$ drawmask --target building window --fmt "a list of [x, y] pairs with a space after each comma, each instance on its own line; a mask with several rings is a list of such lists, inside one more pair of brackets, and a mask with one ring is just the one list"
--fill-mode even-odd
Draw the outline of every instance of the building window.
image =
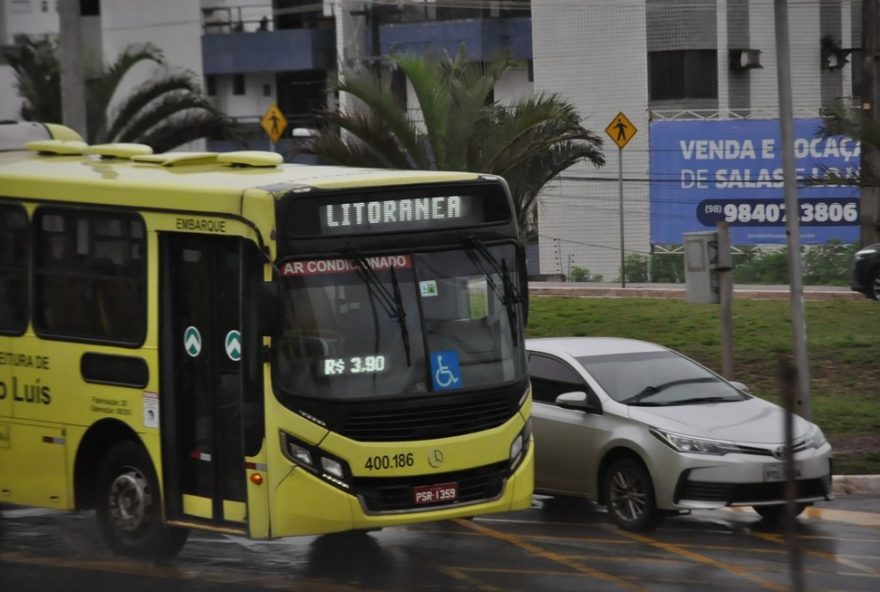
[[677, 50], [675, 51], [661, 51], [649, 52], [648, 57], [649, 87], [649, 97], [651, 101], [686, 99], [713, 99], [718, 97], [717, 72], [717, 50]]
[[233, 95], [245, 95], [245, 78], [243, 74], [233, 74]]
[[27, 218], [24, 208], [14, 205], [0, 205], [0, 333], [22, 334], [27, 327], [27, 293], [28, 287], [27, 274], [28, 266], [27, 229]]
[[146, 329], [146, 235], [142, 220], [134, 215], [45, 207], [37, 210], [34, 220], [34, 325], [38, 335], [58, 339], [108, 342], [136, 346], [143, 342]]
[[100, 0], [80, 0], [80, 14], [83, 16], [100, 16]]
[[205, 78], [205, 82], [206, 92], [208, 96], [216, 96], [217, 91], [216, 90], [216, 75], [207, 75]]

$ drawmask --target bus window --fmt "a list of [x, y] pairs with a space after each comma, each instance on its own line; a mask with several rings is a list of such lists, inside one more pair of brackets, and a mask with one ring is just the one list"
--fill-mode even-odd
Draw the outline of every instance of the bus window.
[[22, 206], [0, 205], [0, 332], [17, 334], [23, 332], [27, 324], [27, 277], [28, 261], [26, 245], [27, 233], [27, 217]]
[[35, 326], [39, 334], [64, 339], [85, 339], [139, 345], [143, 340], [146, 326], [145, 253], [145, 233], [143, 223], [136, 216], [51, 208], [38, 210], [35, 217]]

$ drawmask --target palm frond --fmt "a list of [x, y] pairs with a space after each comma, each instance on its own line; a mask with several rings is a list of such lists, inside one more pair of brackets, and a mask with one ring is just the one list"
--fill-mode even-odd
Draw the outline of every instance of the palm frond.
[[[411, 157], [413, 161], [408, 168], [428, 168], [428, 160], [419, 141], [419, 136], [415, 125], [409, 118], [405, 109], [371, 72], [366, 71], [350, 72], [338, 86], [339, 91], [348, 93], [360, 100], [363, 104], [363, 108], [372, 113], [374, 117], [382, 120], [384, 125], [403, 147]], [[361, 109], [357, 108], [350, 116], [359, 118]]]
[[57, 43], [53, 37], [36, 37], [22, 36], [19, 41], [19, 52], [8, 55], [7, 59], [15, 74], [17, 91], [22, 100], [20, 115], [24, 120], [51, 122], [62, 122], [62, 114], [60, 84], [60, 66], [57, 53], [58, 49]]
[[138, 87], [120, 103], [109, 118], [109, 124], [106, 131], [102, 136], [102, 141], [113, 141], [123, 137], [136, 136], [143, 131], [143, 127], [137, 129], [138, 114], [152, 103], [164, 97], [179, 94], [188, 96], [199, 107], [203, 107], [209, 110], [213, 110], [212, 106], [201, 94], [200, 87], [186, 74], [173, 74], [161, 78], [147, 81]]
[[230, 135], [232, 123], [226, 118], [213, 112], [196, 110], [180, 112], [176, 115], [155, 126], [138, 138], [139, 142], [152, 146], [156, 152], [166, 152], [189, 142], [208, 137], [229, 139], [234, 137]]
[[149, 136], [152, 129], [158, 127], [167, 121], [171, 121], [177, 116], [194, 111], [212, 115], [219, 118], [223, 118], [203, 97], [184, 92], [175, 92], [164, 94], [142, 108], [128, 125], [115, 137], [109, 139], [109, 141], [120, 142], [138, 142], [147, 143], [142, 139]]
[[[343, 113], [329, 109], [322, 114], [323, 125], [319, 130], [318, 135], [312, 138], [296, 151], [299, 153], [317, 155], [337, 163], [355, 166], [372, 166], [384, 168], [420, 168], [417, 162], [382, 118], [378, 118], [369, 112]], [[358, 158], [366, 158], [362, 165]]]
[[438, 169], [445, 168], [448, 112], [450, 108], [450, 99], [448, 79], [448, 69], [443, 68], [443, 60], [448, 58], [433, 56], [426, 58], [408, 54], [397, 54], [389, 58], [403, 73], [409, 82], [416, 97], [424, 122], [424, 128], [431, 150], [430, 160], [425, 168]]

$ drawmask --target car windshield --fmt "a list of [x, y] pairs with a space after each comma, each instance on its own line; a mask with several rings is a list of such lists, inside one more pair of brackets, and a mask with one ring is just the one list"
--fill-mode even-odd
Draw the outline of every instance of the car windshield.
[[599, 384], [606, 393], [615, 400], [626, 404], [644, 406], [662, 406], [737, 401], [749, 398], [720, 377], [692, 361], [671, 351], [660, 351], [579, 357], [578, 361]]
[[515, 249], [512, 245], [481, 247], [480, 253], [473, 249], [341, 259], [290, 260], [281, 265], [283, 292], [282, 327], [274, 345], [274, 377], [281, 390], [291, 395], [362, 399], [475, 388], [510, 382], [526, 374], [521, 344], [521, 305], [516, 294]]

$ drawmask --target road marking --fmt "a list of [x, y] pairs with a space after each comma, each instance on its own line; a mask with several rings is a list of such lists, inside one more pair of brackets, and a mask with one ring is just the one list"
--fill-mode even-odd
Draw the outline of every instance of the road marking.
[[522, 549], [531, 554], [553, 562], [561, 564], [577, 572], [612, 583], [629, 590], [645, 590], [642, 587], [615, 576], [586, 566], [571, 560], [560, 554], [549, 551], [528, 542], [519, 536], [502, 532], [472, 521], [454, 518], [453, 522], [463, 527], [478, 531], [486, 536], [509, 543]]
[[750, 573], [747, 569], [710, 558], [704, 555], [690, 551], [679, 545], [664, 542], [629, 531], [625, 531], [609, 525], [604, 525], [606, 529], [619, 535], [666, 551], [686, 558], [694, 562], [718, 568], [740, 577], [747, 579], [759, 585], [763, 588], [783, 592], [788, 590], [787, 586]]
[[[186, 573], [180, 565], [165, 566], [150, 562], [138, 563], [121, 560], [111, 561], [30, 556], [19, 552], [0, 552], [0, 563], [39, 566], [70, 569], [76, 571], [88, 571], [152, 577], [169, 580], [206, 582], [216, 584], [245, 584], [252, 588], [258, 588], [289, 591], [293, 585], [290, 576], [276, 577], [266, 576], [260, 577], [252, 574], [217, 570], [213, 567], [209, 570], [194, 570]], [[363, 587], [344, 584], [336, 584], [304, 578], [301, 582], [316, 592], [363, 592]]]
[[[840, 522], [860, 526], [864, 526], [880, 528], [880, 513], [874, 512], [866, 512], [850, 510], [844, 510], [820, 507], [816, 506], [811, 506], [806, 508], [804, 512], [799, 518], [799, 520], [810, 520]], [[744, 513], [753, 515], [757, 517], [750, 509], [742, 507], [730, 507], [723, 510], [727, 512]]]
[[430, 565], [436, 570], [460, 582], [473, 586], [482, 591], [489, 592], [502, 592], [503, 589], [485, 584], [463, 572], [466, 571], [473, 571], [465, 568], [442, 565], [431, 562]]
[[[880, 572], [870, 567], [841, 555], [807, 548], [801, 548], [804, 553], [829, 561], [838, 563], [875, 577], [880, 577]], [[760, 539], [783, 545], [787, 544], [784, 535], [767, 533], [753, 532], [751, 534]]]

